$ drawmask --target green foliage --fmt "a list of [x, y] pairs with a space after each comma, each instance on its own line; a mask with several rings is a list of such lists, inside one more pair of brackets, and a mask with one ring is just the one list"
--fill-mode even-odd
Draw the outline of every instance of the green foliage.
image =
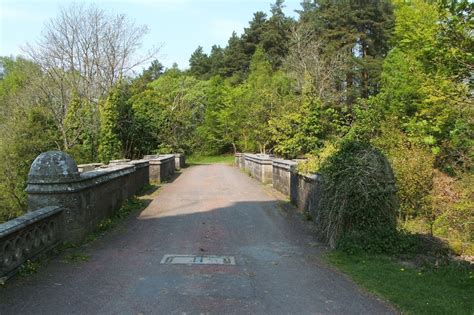
[[374, 145], [382, 150], [382, 151], [388, 158], [393, 168], [397, 184], [397, 193], [400, 203], [400, 208], [399, 217], [403, 223], [416, 216], [429, 216], [430, 209], [429, 196], [432, 186], [434, 156], [429, 150], [409, 140], [409, 138], [397, 129], [393, 124], [389, 123], [382, 127], [379, 136], [373, 140]]
[[446, 239], [454, 246], [457, 253], [470, 255], [474, 254], [474, 210], [474, 194], [472, 188], [474, 185], [474, 173], [467, 173], [458, 179], [453, 178], [441, 172], [436, 171], [430, 196], [430, 212], [431, 216], [427, 220], [430, 226], [430, 230], [431, 234], [437, 235]]
[[97, 144], [96, 133], [92, 130], [90, 128], [95, 125], [93, 112], [94, 112], [92, 104], [88, 101], [79, 97], [76, 92], [74, 93], [65, 118], [64, 125], [66, 131], [67, 137], [70, 141], [67, 152], [72, 155], [75, 160], [78, 164], [90, 163], [96, 160], [97, 154]]
[[331, 142], [326, 142], [321, 149], [320, 149], [303, 161], [298, 163], [297, 168], [298, 172], [302, 174], [311, 174], [318, 173], [323, 165], [325, 164], [328, 158], [335, 154], [338, 150], [337, 145]]
[[19, 269], [18, 272], [20, 276], [26, 276], [31, 275], [37, 273], [38, 270], [40, 266], [40, 262], [28, 260], [22, 264]]
[[98, 151], [100, 161], [107, 164], [110, 160], [123, 158], [122, 149], [123, 144], [119, 136], [120, 127], [119, 125], [121, 108], [126, 106], [127, 98], [120, 85], [113, 89], [105, 101], [101, 102], [99, 107], [100, 115], [100, 141]]
[[4, 75], [0, 82], [0, 208], [0, 222], [6, 221], [22, 214], [26, 211], [26, 195], [25, 191], [27, 175], [32, 162], [40, 153], [58, 148], [59, 134], [52, 120], [52, 116], [38, 100], [34, 86], [34, 82], [39, 79], [40, 72], [37, 66], [31, 62], [20, 58], [16, 60], [3, 57], [0, 61], [3, 66]]
[[385, 240], [396, 234], [396, 214], [398, 203], [395, 192], [394, 179], [390, 165], [384, 156], [379, 151], [367, 144], [353, 141], [347, 141], [342, 144], [338, 152], [328, 158], [320, 170], [322, 177], [322, 195], [319, 207], [320, 211], [319, 217], [314, 219], [318, 223], [321, 235], [332, 247], [336, 247], [341, 239], [356, 239], [362, 246], [372, 239]]

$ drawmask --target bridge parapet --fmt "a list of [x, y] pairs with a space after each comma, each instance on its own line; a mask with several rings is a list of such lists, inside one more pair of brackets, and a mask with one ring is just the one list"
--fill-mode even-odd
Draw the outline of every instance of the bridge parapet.
[[28, 194], [28, 213], [0, 225], [0, 282], [14, 274], [23, 263], [63, 242], [79, 243], [90, 233], [94, 231], [103, 220], [113, 215], [121, 206], [124, 200], [134, 195], [143, 187], [149, 183], [150, 177], [158, 166], [158, 178], [162, 179], [170, 177], [175, 170], [176, 165], [184, 166], [184, 154], [174, 154], [155, 156], [151, 159], [133, 160], [112, 160], [109, 165], [98, 163], [77, 165], [73, 158], [63, 151], [49, 151], [39, 155], [32, 164], [28, 176], [28, 184], [26, 190]]
[[114, 161], [106, 167], [101, 167], [80, 173], [74, 160], [66, 153], [58, 151], [44, 152], [34, 160], [30, 170], [26, 191], [28, 195], [28, 210], [33, 211], [50, 206], [58, 206], [64, 208], [62, 224], [65, 230], [63, 241], [78, 242], [95, 229], [100, 222], [114, 213], [121, 205], [124, 200], [134, 195], [138, 190], [149, 182], [149, 162], [144, 160], [132, 161]]
[[310, 214], [313, 218], [317, 218], [318, 214], [319, 201], [321, 192], [321, 183], [320, 176], [316, 174], [307, 175], [298, 173], [296, 167], [301, 160], [286, 160], [275, 158], [269, 155], [238, 153], [235, 156], [235, 164], [241, 169], [245, 169], [253, 177], [264, 183], [271, 183], [275, 189], [290, 197], [291, 202], [297, 207], [299, 211]]

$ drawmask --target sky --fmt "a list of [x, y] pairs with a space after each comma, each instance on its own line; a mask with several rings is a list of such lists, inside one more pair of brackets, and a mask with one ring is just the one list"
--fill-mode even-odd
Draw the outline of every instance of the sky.
[[[275, 0], [107, 0], [97, 1], [83, 0], [78, 3], [93, 3], [111, 14], [124, 14], [138, 24], [148, 26], [149, 32], [143, 37], [142, 54], [154, 47], [161, 47], [157, 57], [165, 67], [170, 67], [176, 62], [181, 69], [187, 68], [190, 55], [199, 45], [203, 47], [205, 52], [209, 53], [212, 45], [217, 44], [224, 48], [233, 31], [241, 34], [256, 11], [263, 11], [269, 14], [270, 6]], [[27, 43], [34, 44], [40, 36], [46, 22], [57, 15], [60, 7], [66, 7], [73, 1], [65, 0], [0, 0], [0, 56], [10, 56], [25, 55], [20, 48]], [[296, 17], [295, 10], [299, 9], [301, 0], [285, 0], [285, 15]]]

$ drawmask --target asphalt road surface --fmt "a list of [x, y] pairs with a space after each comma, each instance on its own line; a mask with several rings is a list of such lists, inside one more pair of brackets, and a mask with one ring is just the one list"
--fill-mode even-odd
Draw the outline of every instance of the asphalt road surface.
[[[36, 274], [25, 277], [16, 277], [0, 289], [0, 314], [245, 314], [378, 314], [395, 313], [390, 306], [365, 292], [341, 274], [326, 265], [320, 258], [326, 249], [315, 240], [311, 223], [305, 221], [294, 209], [282, 206], [282, 196], [233, 167], [225, 165], [201, 165], [187, 168], [172, 183], [166, 184], [150, 198], [151, 202], [143, 212], [130, 218], [98, 240], [80, 249], [79, 257], [90, 257], [87, 261], [72, 262], [61, 255], [42, 265]], [[164, 263], [190, 259], [195, 262], [206, 262], [207, 255], [224, 257], [210, 257], [209, 262], [222, 264], [183, 264]], [[196, 259], [188, 258], [163, 259], [167, 255], [195, 255]]]

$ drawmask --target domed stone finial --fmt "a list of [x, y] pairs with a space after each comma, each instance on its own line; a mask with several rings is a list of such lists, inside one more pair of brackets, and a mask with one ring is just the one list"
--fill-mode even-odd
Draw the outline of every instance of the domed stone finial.
[[67, 153], [60, 151], [49, 151], [41, 154], [35, 159], [31, 166], [28, 176], [28, 183], [62, 183], [75, 181], [81, 178], [80, 176], [77, 165], [73, 158]]

